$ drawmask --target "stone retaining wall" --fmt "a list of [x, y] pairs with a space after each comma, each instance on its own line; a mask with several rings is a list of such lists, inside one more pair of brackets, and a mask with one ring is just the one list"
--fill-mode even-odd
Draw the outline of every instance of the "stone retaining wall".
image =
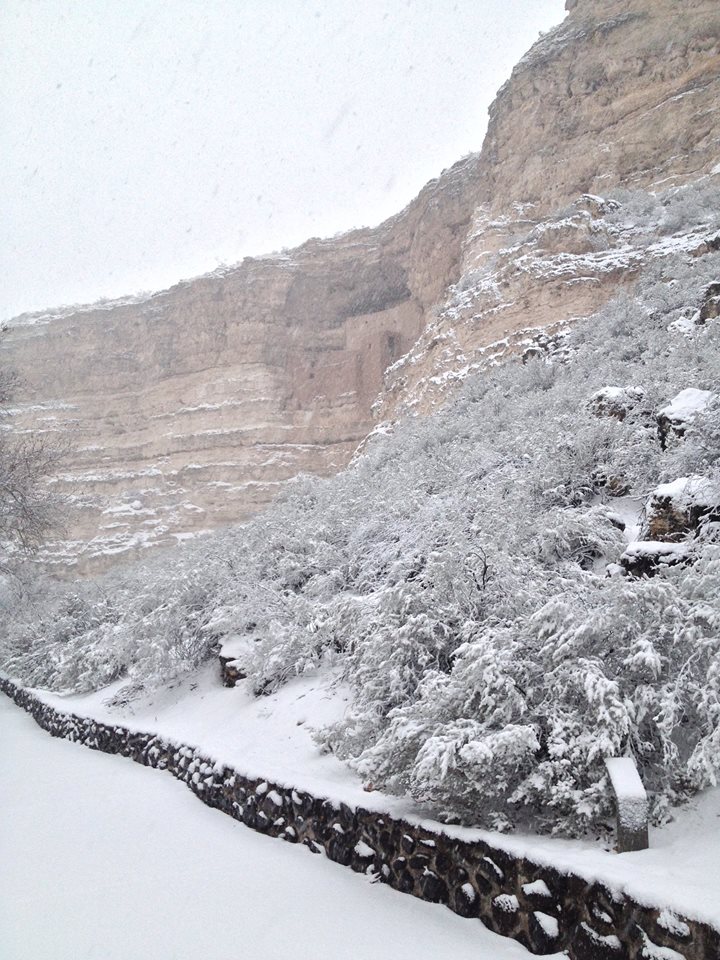
[[443, 903], [464, 918], [478, 918], [491, 930], [519, 941], [537, 955], [567, 950], [571, 960], [718, 960], [720, 956], [720, 931], [664, 910], [641, 905], [601, 884], [517, 857], [481, 841], [465, 841], [373, 811], [348, 806], [258, 778], [246, 777], [189, 747], [173, 745], [152, 734], [138, 733], [58, 711], [8, 680], [0, 677], [0, 688], [51, 734], [112, 754], [120, 754], [144, 765], [167, 770], [184, 783], [206, 804], [224, 812], [257, 831], [295, 843], [304, 843], [309, 849], [351, 869], [374, 876], [398, 890], [431, 902]]

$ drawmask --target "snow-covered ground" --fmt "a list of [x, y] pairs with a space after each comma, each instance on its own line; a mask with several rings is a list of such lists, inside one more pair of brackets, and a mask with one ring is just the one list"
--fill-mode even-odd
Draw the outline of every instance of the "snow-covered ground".
[[[333, 755], [323, 754], [311, 739], [310, 724], [323, 725], [341, 716], [348, 694], [327, 672], [296, 679], [268, 697], [254, 698], [243, 681], [230, 690], [221, 685], [218, 665], [210, 664], [190, 680], [119, 710], [104, 704], [121, 683], [90, 695], [66, 697], [44, 691], [35, 691], [45, 701], [60, 709], [138, 730], [159, 732], [165, 739], [197, 747], [205, 754], [251, 776], [259, 776], [323, 796], [417, 820], [440, 830], [439, 825], [426, 820], [424, 811], [406, 800], [363, 790], [363, 785], [351, 771]], [[661, 829], [650, 830], [650, 850], [618, 855], [588, 841], [569, 841], [537, 836], [503, 835], [459, 827], [443, 827], [447, 832], [468, 838], [479, 837], [515, 853], [592, 879], [598, 878], [648, 904], [666, 906], [682, 914], [720, 926], [720, 788], [708, 791], [692, 804], [678, 811], [674, 821]]]
[[0, 956], [5, 960], [187, 960], [206, 956], [218, 960], [338, 960], [341, 956], [353, 960], [431, 960], [519, 960], [530, 955], [518, 944], [489, 932], [477, 921], [461, 919], [443, 907], [405, 896], [300, 848], [263, 837], [202, 804], [165, 774], [49, 736], [7, 699], [0, 696], [0, 807], [3, 816], [0, 831]]

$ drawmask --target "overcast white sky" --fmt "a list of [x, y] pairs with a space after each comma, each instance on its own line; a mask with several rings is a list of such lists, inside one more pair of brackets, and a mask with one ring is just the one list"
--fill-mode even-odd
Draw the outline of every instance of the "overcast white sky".
[[488, 106], [512, 67], [539, 34], [563, 19], [563, 0], [155, 0], [2, 0], [0, 7], [1, 194], [0, 227], [1, 318], [23, 311], [154, 289], [240, 259], [381, 220], [403, 207], [433, 175], [482, 145]]

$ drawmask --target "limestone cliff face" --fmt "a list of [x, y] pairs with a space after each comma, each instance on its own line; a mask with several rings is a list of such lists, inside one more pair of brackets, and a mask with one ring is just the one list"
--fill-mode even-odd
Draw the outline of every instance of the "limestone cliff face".
[[531, 339], [538, 330], [558, 330], [573, 319], [594, 313], [623, 283], [631, 283], [647, 255], [638, 238], [605, 226], [601, 204], [580, 200], [583, 194], [601, 195], [618, 188], [664, 190], [720, 171], [720, 5], [714, 0], [568, 0], [569, 15], [561, 25], [539, 40], [514, 70], [491, 109], [491, 121], [480, 159], [481, 195], [463, 251], [460, 279], [407, 356], [388, 371], [377, 416], [390, 419], [407, 410], [423, 412], [442, 400], [449, 383]]
[[332, 473], [344, 466], [375, 421], [371, 407], [381, 387], [383, 371], [410, 348], [423, 329], [427, 313], [457, 274], [461, 248], [476, 201], [478, 157], [469, 157], [426, 186], [413, 204], [378, 228], [358, 231], [330, 241], [313, 240], [286, 254], [245, 261], [237, 267], [190, 281], [148, 298], [107, 304], [62, 314], [18, 318], [0, 340], [3, 362], [15, 366], [24, 382], [10, 419], [15, 429], [69, 432], [72, 449], [57, 483], [69, 501], [68, 536], [47, 548], [48, 561], [95, 571], [115, 557], [244, 518], [269, 502], [289, 479], [301, 472]]
[[491, 123], [484, 148], [492, 210], [508, 212], [513, 204], [530, 205], [538, 212], [547, 212], [585, 192], [600, 193], [618, 184], [643, 187], [693, 179], [718, 161], [718, 107], [720, 100], [720, 6], [713, 0], [575, 0], [566, 21], [536, 44], [514, 70], [511, 79], [500, 92], [491, 113]]
[[432, 408], [456, 381], [491, 358], [518, 348], [539, 329], [552, 331], [597, 309], [622, 283], [630, 280], [648, 252], [604, 223], [602, 205], [592, 198], [573, 205], [582, 194], [604, 194], [616, 187], [666, 188], [720, 172], [720, 8], [716, 0], [569, 0], [566, 21], [535, 44], [497, 96], [482, 153], [464, 160], [427, 186], [407, 209], [379, 227], [324, 241], [313, 240], [285, 255], [244, 261], [240, 266], [176, 286], [147, 299], [104, 305], [60, 315], [18, 319], [0, 342], [4, 362], [14, 363], [26, 381], [12, 417], [16, 430], [72, 430], [73, 449], [59, 483], [72, 501], [68, 538], [50, 548], [51, 558], [88, 567], [107, 563], [112, 556], [244, 518], [264, 505], [298, 472], [332, 473], [346, 464], [359, 442], [378, 421]]

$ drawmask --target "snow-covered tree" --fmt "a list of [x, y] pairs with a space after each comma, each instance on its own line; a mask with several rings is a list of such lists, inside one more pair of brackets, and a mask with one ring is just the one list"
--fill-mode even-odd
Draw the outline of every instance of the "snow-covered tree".
[[[58, 522], [60, 499], [51, 494], [46, 481], [54, 471], [62, 455], [62, 444], [41, 434], [18, 434], [8, 429], [0, 429], [0, 574], [6, 575], [17, 569], [18, 564], [32, 555], [41, 544], [54, 524]], [[0, 368], [0, 425], [17, 385], [17, 379], [11, 371]]]

